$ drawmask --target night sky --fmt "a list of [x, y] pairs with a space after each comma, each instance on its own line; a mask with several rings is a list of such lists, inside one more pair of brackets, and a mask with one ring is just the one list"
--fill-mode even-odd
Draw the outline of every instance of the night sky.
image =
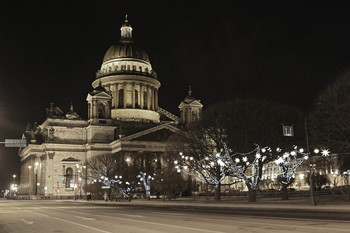
[[[179, 114], [177, 106], [187, 94], [188, 86], [192, 85], [193, 94], [206, 106], [229, 99], [250, 97], [271, 100], [296, 106], [307, 112], [317, 94], [350, 66], [350, 2], [344, 1], [163, 1], [70, 1], [69, 5], [55, 0], [45, 4], [24, 1], [1, 4], [0, 13], [0, 141], [9, 138], [20, 138], [28, 122], [36, 122], [40, 124], [46, 119], [45, 109], [52, 101], [66, 113], [72, 102], [76, 111], [83, 118], [87, 117], [86, 95], [92, 90], [91, 84], [95, 77], [96, 71], [100, 68], [104, 54], [111, 45], [120, 38], [120, 28], [127, 13], [129, 17], [129, 21], [133, 28], [133, 37], [135, 42], [146, 50], [151, 60], [152, 67], [158, 74], [158, 79], [162, 85], [159, 91], [159, 106], [175, 114]], [[1, 145], [0, 152], [0, 187], [13, 178], [12, 174], [19, 174], [19, 162], [18, 149], [8, 149]]]

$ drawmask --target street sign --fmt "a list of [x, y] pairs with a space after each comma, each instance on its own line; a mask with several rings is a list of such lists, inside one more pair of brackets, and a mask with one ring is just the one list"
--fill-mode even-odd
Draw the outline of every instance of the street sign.
[[102, 186], [102, 189], [110, 189], [110, 186]]
[[26, 147], [27, 145], [26, 140], [24, 139], [5, 139], [5, 147]]
[[284, 126], [283, 124], [283, 136], [294, 136], [293, 127], [294, 126]]

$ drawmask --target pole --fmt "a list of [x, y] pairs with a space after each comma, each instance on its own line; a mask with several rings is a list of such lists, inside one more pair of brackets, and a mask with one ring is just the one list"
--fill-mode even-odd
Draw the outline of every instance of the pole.
[[308, 133], [307, 126], [307, 119], [305, 116], [305, 130], [306, 142], [307, 152], [309, 156], [310, 172], [310, 199], [312, 207], [317, 205], [315, 199], [314, 193], [313, 176], [313, 168], [311, 163], [311, 159], [309, 147]]
[[37, 195], [37, 170], [36, 168], [35, 175], [35, 182], [34, 187], [35, 185], [35, 195]]

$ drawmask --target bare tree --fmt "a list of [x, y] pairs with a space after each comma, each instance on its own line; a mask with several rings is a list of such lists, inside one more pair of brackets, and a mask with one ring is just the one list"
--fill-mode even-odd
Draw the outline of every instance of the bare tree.
[[131, 184], [128, 180], [123, 182], [122, 178], [128, 176], [128, 166], [124, 158], [123, 154], [119, 153], [114, 154], [104, 154], [92, 157], [87, 160], [86, 164], [88, 173], [86, 177], [93, 182], [98, 182], [102, 183], [106, 186], [109, 187], [108, 192], [108, 198], [111, 199], [111, 187], [113, 187], [120, 192], [123, 196], [127, 198], [129, 197], [129, 193], [131, 189]]
[[338, 167], [342, 173], [343, 172], [350, 168], [350, 161], [348, 153], [350, 149], [350, 106], [350, 72], [348, 71], [338, 77], [336, 81], [325, 89], [319, 96], [315, 102], [314, 107], [309, 117], [310, 127], [310, 140], [314, 147], [325, 146], [338, 155]]

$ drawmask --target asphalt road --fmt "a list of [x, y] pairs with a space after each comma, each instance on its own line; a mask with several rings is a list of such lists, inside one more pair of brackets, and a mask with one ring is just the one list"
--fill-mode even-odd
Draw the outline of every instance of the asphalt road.
[[350, 221], [342, 220], [336, 220], [293, 218], [264, 216], [256, 216], [253, 211], [250, 215], [231, 214], [207, 213], [204, 211], [188, 211], [160, 208], [101, 205], [77, 202], [32, 200], [28, 201], [10, 201], [0, 201], [0, 233], [34, 233], [67, 232], [77, 233], [82, 232], [87, 233], [138, 232], [150, 232], [154, 233], [161, 232], [206, 232], [210, 233], [233, 232], [257, 232], [262, 233], [267, 232], [271, 233], [292, 232], [305, 232], [310, 233], [315, 232], [319, 233], [328, 232], [350, 232]]

